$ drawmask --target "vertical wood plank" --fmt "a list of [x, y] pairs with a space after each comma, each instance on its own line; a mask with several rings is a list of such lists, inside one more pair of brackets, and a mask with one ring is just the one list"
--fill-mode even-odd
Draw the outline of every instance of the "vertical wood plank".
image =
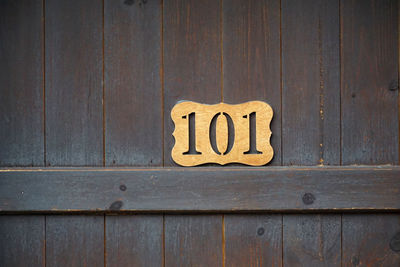
[[103, 157], [102, 94], [102, 0], [71, 0], [67, 1], [55, 0], [47, 0], [45, 12], [46, 82], [46, 157], [48, 166], [61, 165], [102, 165]]
[[274, 149], [274, 157], [270, 164], [275, 165], [281, 165], [281, 96], [280, 73], [280, 1], [276, 0], [249, 1], [243, 0], [235, 0], [231, 1], [223, 1], [223, 100], [227, 103], [235, 104], [253, 100], [261, 100], [270, 104], [274, 111], [274, 116], [271, 125], [272, 134], [271, 143]]
[[343, 1], [341, 6], [342, 34], [342, 144], [343, 164], [398, 164], [399, 135], [398, 116], [398, 73], [399, 69], [398, 62], [398, 1], [394, 0], [374, 1], [363, 1]]
[[341, 266], [341, 215], [325, 215], [285, 215], [283, 221], [283, 257], [285, 266]]
[[222, 220], [221, 215], [169, 215], [165, 217], [165, 267], [172, 266], [222, 266]]
[[[320, 1], [309, 0], [305, 1], [283, 0], [282, 5], [282, 91], [282, 149], [284, 165], [315, 165], [319, 164], [334, 165], [340, 164], [340, 81], [339, 50], [339, 4], [338, 0]], [[341, 228], [341, 218], [337, 215], [283, 215], [283, 260], [285, 266], [341, 266], [341, 249], [340, 244]]]
[[0, 218], [0, 266], [8, 267], [31, 266], [45, 266], [44, 250], [45, 246], [45, 220], [44, 216], [16, 216], [2, 215]]
[[163, 234], [163, 215], [134, 215], [132, 216], [124, 215], [122, 216], [106, 216], [106, 248], [107, 253], [106, 260], [106, 266], [110, 267], [115, 266], [162, 266], [163, 260], [163, 242], [162, 238]]
[[385, 267], [394, 266], [400, 266], [400, 245], [400, 215], [396, 214], [357, 214], [353, 215], [343, 215], [343, 266], [381, 266]]
[[55, 215], [53, 216], [47, 216], [46, 225], [46, 266], [104, 266], [104, 216], [88, 216], [82, 215], [78, 216], [74, 215], [61, 216]]
[[42, 1], [7, 0], [9, 1], [0, 1], [0, 38], [1, 42], [0, 51], [0, 166], [40, 166], [44, 164], [43, 106], [43, 49]]
[[120, 1], [106, 0], [105, 5], [105, 27], [104, 31], [105, 45], [105, 104], [106, 124], [105, 135], [106, 165], [122, 165], [147, 166], [162, 165], [162, 109], [160, 68], [161, 64], [161, 4], [160, 0], [140, 1]]
[[282, 99], [282, 126], [283, 130], [282, 141], [283, 165], [315, 165], [319, 164], [336, 165], [340, 163], [340, 81], [339, 76], [340, 72], [339, 61], [339, 5], [338, 0], [321, 1], [313, 0], [300, 1], [292, 0], [283, 0], [282, 5], [282, 80], [283, 84]]
[[282, 241], [281, 237], [282, 231], [282, 220], [280, 215], [225, 215], [224, 219], [225, 239], [225, 266], [282, 266]]
[[165, 166], [175, 165], [172, 160], [171, 156], [171, 152], [174, 142], [172, 134], [174, 127], [170, 114], [172, 108], [179, 100], [190, 100], [210, 104], [221, 102], [221, 52], [220, 19], [220, 2], [212, 0], [199, 1], [193, 0], [173, 0], [164, 2], [164, 25], [163, 29], [164, 43], [164, 135], [164, 160]]
[[341, 5], [342, 45], [342, 139], [342, 164], [398, 164], [399, 135], [398, 116], [398, 73], [399, 69], [398, 62], [398, 1], [394, 0], [372, 1], [353, 0], [355, 1], [343, 1]]
[[[341, 65], [342, 77], [342, 164], [398, 164], [398, 146], [398, 70], [398, 0], [371, 1], [341, 1], [341, 9], [342, 61]], [[360, 215], [353, 215], [343, 214], [343, 266], [400, 266], [400, 256], [391, 249], [391, 242], [400, 229], [400, 217], [396, 215], [382, 214]]]

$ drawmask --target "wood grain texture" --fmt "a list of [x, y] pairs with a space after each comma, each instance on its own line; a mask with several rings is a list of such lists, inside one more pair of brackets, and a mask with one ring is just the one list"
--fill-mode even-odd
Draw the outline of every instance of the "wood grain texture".
[[0, 2], [0, 77], [0, 166], [42, 166], [44, 162], [43, 109], [43, 47], [42, 0], [30, 1], [15, 1], [11, 0]]
[[340, 105], [339, 30], [339, 4], [337, 0], [322, 1], [314, 0], [301, 1], [291, 0], [283, 0], [282, 5], [282, 80], [283, 84], [282, 99], [282, 141], [283, 165], [315, 165], [319, 164], [336, 165], [340, 164]]
[[342, 35], [342, 152], [343, 164], [398, 164], [398, 142], [399, 138], [398, 113], [398, 1], [386, 0], [384, 1], [345, 1], [341, 3]]
[[62, 216], [53, 215], [47, 216], [46, 223], [46, 266], [55, 266], [59, 267], [66, 266], [104, 266], [104, 216]]
[[12, 171], [8, 170], [0, 172], [0, 211], [49, 211], [53, 212], [84, 211], [206, 211], [279, 211], [354, 210], [377, 210], [394, 211], [400, 209], [400, 178], [400, 167], [388, 167], [308, 168], [285, 168], [273, 167], [261, 169], [249, 168], [199, 168], [185, 169], [163, 168], [150, 170], [110, 169], [83, 169], [75, 171], [71, 169], [60, 169], [36, 171]]
[[[282, 143], [283, 165], [340, 165], [340, 77], [339, 54], [339, 1], [335, 0], [323, 1], [302, 1], [284, 0], [281, 4], [282, 27]], [[320, 215], [303, 216], [299, 215], [283, 215], [283, 256], [284, 264], [288, 266], [340, 266], [340, 216]], [[318, 198], [315, 194], [310, 192], [304, 192], [302, 199], [303, 205], [313, 205]], [[325, 181], [319, 180], [314, 182], [324, 186], [328, 189], [332, 189]], [[336, 197], [341, 193], [335, 192]], [[352, 202], [349, 207], [354, 207]]]
[[105, 45], [105, 113], [106, 117], [105, 142], [105, 158], [107, 166], [121, 165], [138, 166], [162, 166], [162, 107], [160, 66], [161, 68], [161, 4], [160, 0], [140, 1], [117, 1], [110, 0], [105, 2], [105, 27], [104, 31]]
[[[171, 119], [173, 120], [175, 127], [173, 134], [175, 141], [171, 154], [174, 161], [181, 166], [194, 166], [206, 163], [216, 163], [222, 165], [230, 163], [240, 163], [255, 166], [262, 166], [269, 162], [273, 156], [273, 150], [270, 143], [270, 138], [271, 134], [270, 125], [273, 115], [272, 108], [267, 103], [260, 101], [251, 101], [235, 105], [221, 103], [214, 105], [207, 105], [190, 101], [185, 101], [174, 106], [171, 112]], [[212, 139], [212, 133], [215, 135]], [[214, 132], [212, 129], [214, 124]]]
[[281, 237], [282, 231], [282, 215], [224, 215], [225, 243], [225, 266], [246, 266], [250, 267], [255, 266], [282, 266], [282, 241]]
[[258, 100], [264, 101], [272, 106], [274, 113], [274, 118], [271, 125], [272, 132], [271, 143], [274, 149], [274, 157], [270, 164], [273, 165], [281, 165], [281, 123], [280, 56], [280, 2], [277, 0], [246, 1], [248, 0], [231, 0], [223, 2], [223, 101], [230, 104], [235, 104], [247, 101]]
[[374, 1], [364, 1], [343, 1], [341, 5], [342, 63], [342, 160], [343, 164], [398, 164], [399, 131], [398, 100], [398, 1], [394, 0]]
[[45, 256], [44, 252], [45, 244], [45, 220], [44, 216], [14, 216], [8, 215], [6, 216], [0, 216], [0, 266], [6, 267], [45, 266]]
[[341, 266], [341, 215], [320, 215], [299, 215], [285, 215], [283, 218], [283, 259], [285, 266]]
[[164, 29], [163, 27], [164, 37], [164, 156], [165, 166], [175, 165], [172, 160], [170, 153], [174, 143], [172, 135], [174, 128], [173, 123], [169, 115], [174, 105], [181, 100], [189, 100], [209, 104], [214, 104], [221, 101], [221, 57], [220, 14], [220, 2], [211, 0], [200, 1], [194, 0], [173, 0], [164, 2]]
[[[398, 164], [398, 142], [399, 138], [398, 117], [398, 1], [341, 1], [342, 69], [342, 164]], [[357, 214], [353, 215], [343, 214], [343, 266], [400, 266], [400, 256], [390, 248], [391, 241], [400, 230], [400, 220], [398, 214], [388, 215], [379, 214], [363, 215]]]
[[68, 165], [81, 166], [95, 166], [102, 165], [103, 158], [102, 101], [102, 4], [100, 0], [90, 0], [84, 1], [74, 0], [68, 1], [50, 0], [46, 2], [45, 18], [46, 76], [46, 157], [48, 166], [64, 166]]
[[211, 267], [216, 266], [222, 266], [222, 215], [169, 215], [165, 217], [165, 266], [207, 266]]
[[343, 266], [380, 266], [384, 267], [395, 266], [400, 266], [400, 256], [399, 252], [400, 248], [399, 244], [400, 236], [400, 214], [366, 214], [362, 215], [358, 214], [348, 215], [343, 217]]
[[131, 216], [127, 215], [122, 216], [106, 216], [106, 249], [107, 253], [106, 258], [106, 266], [141, 266], [145, 267], [150, 266], [162, 266], [163, 260], [163, 242], [162, 238], [163, 234], [163, 215], [135, 215]]

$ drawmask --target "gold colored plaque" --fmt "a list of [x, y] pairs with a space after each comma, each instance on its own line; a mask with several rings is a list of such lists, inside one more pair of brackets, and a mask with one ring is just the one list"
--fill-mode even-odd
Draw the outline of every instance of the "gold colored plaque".
[[175, 125], [175, 129], [173, 133], [175, 140], [175, 144], [171, 153], [173, 160], [178, 164], [184, 166], [194, 166], [206, 163], [216, 163], [222, 165], [229, 163], [240, 163], [255, 166], [262, 166], [269, 162], [273, 156], [273, 149], [270, 143], [271, 132], [270, 125], [273, 115], [273, 110], [267, 103], [260, 101], [253, 101], [235, 105], [221, 103], [214, 105], [209, 105], [188, 101], [178, 103], [174, 106], [171, 112], [171, 117]]

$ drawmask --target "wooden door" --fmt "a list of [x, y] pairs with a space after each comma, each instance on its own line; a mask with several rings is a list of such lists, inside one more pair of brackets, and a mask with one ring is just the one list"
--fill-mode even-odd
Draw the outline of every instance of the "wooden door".
[[[399, 2], [394, 0], [113, 0], [2, 0], [0, 7], [0, 266], [351, 266], [400, 266], [399, 65]], [[185, 168], [176, 165], [171, 158], [173, 123], [170, 117], [171, 108], [181, 99], [210, 104], [222, 102], [233, 104], [254, 100], [263, 100], [273, 107], [272, 135], [273, 159], [267, 166], [254, 168], [235, 164], [221, 166], [210, 164], [201, 167]]]

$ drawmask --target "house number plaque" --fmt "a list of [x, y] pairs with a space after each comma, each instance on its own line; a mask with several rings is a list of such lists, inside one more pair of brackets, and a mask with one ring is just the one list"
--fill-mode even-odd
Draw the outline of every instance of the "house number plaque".
[[175, 144], [172, 150], [172, 158], [178, 164], [184, 166], [194, 166], [206, 163], [215, 163], [223, 165], [230, 163], [240, 163], [255, 166], [260, 166], [269, 162], [273, 156], [273, 150], [270, 144], [270, 138], [271, 134], [270, 125], [273, 115], [273, 110], [267, 103], [260, 101], [253, 101], [235, 105], [231, 105], [223, 103], [213, 105], [209, 105], [188, 101], [178, 103], [174, 106], [171, 112], [171, 117], [175, 125], [175, 129], [173, 133], [175, 140]]

